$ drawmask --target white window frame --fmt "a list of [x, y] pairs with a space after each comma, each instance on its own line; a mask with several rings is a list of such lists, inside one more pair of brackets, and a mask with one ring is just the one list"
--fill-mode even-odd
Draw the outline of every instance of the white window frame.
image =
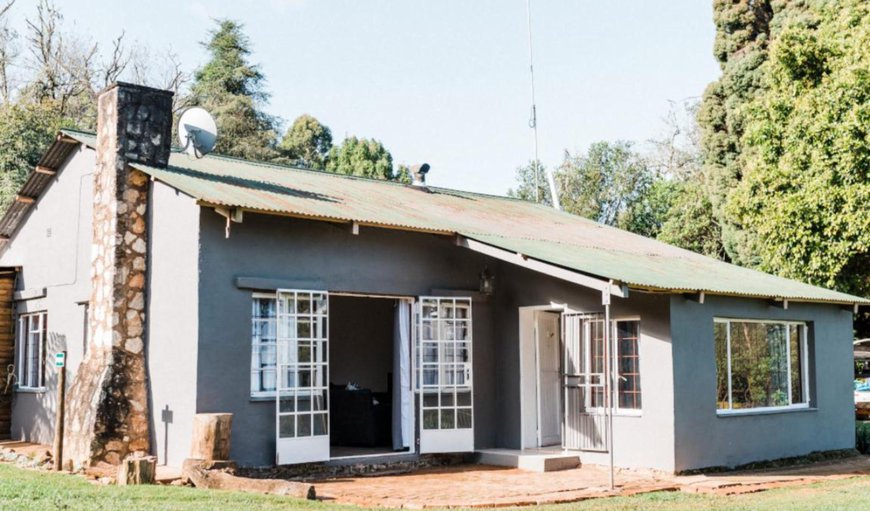
[[[642, 378], [643, 371], [641, 366], [642, 362], [641, 349], [641, 320], [640, 316], [629, 316], [623, 317], [611, 318], [611, 338], [613, 345], [613, 353], [611, 359], [611, 373], [613, 376], [614, 387], [613, 392], [614, 400], [613, 410], [615, 415], [626, 416], [641, 416], [644, 404], [643, 393], [643, 386], [641, 382], [641, 408], [624, 408], [619, 406], [619, 390], [618, 386], [621, 376], [619, 369], [619, 359], [620, 355], [617, 334], [617, 322], [635, 322], [638, 324], [637, 335], [638, 371], [639, 378]], [[591, 406], [592, 393], [587, 393], [586, 398], [587, 404], [586, 409], [595, 413], [605, 414], [605, 406], [599, 406], [595, 407]], [[587, 359], [587, 363], [591, 364], [591, 353]], [[599, 321], [603, 322], [604, 318]]]
[[[254, 322], [258, 319], [254, 317], [252, 309], [251, 314], [251, 329], [250, 345], [251, 349], [250, 358], [251, 385], [250, 392], [250, 397], [257, 399], [275, 398], [276, 394], [276, 390], [261, 390], [258, 388], [254, 389], [254, 381], [253, 376], [256, 372], [261, 378], [263, 370], [262, 366], [254, 368], [254, 357], [255, 349], [270, 345], [274, 346], [277, 362], [277, 311], [275, 318], [271, 318], [275, 321], [275, 329], [276, 335], [275, 340], [270, 343], [257, 342], [254, 338], [253, 333]], [[254, 301], [266, 299], [272, 300], [275, 304], [276, 312], [277, 310], [277, 293], [253, 293], [251, 297], [251, 305], [253, 306]], [[273, 366], [275, 373], [275, 382], [277, 386], [277, 364]]]
[[[45, 390], [45, 363], [46, 325], [47, 315], [45, 311], [29, 313], [23, 313], [18, 316], [18, 332], [16, 336], [17, 340], [18, 353], [17, 357], [18, 367], [17, 371], [18, 391], [29, 392], [41, 392]], [[39, 363], [35, 382], [31, 380], [31, 376], [28, 372], [28, 361], [30, 336], [35, 333], [39, 334], [37, 359]], [[39, 330], [33, 330], [31, 326], [33, 317], [39, 317]]]
[[[717, 404], [717, 415], [722, 416], [756, 414], [761, 413], [784, 412], [795, 410], [810, 409], [809, 371], [808, 328], [806, 321], [796, 321], [764, 319], [724, 318], [715, 317], [714, 322], [714, 330], [716, 323], [726, 324], [726, 341], [728, 381], [728, 409], [719, 409]], [[731, 323], [756, 323], [784, 325], [786, 334], [786, 350], [789, 405], [760, 407], [733, 409], [732, 399], [731, 347]], [[791, 328], [794, 325], [800, 326], [799, 331], [801, 337], [799, 347], [801, 354], [801, 375], [802, 379], [801, 386], [803, 402], [799, 403], [792, 403], [791, 360]]]

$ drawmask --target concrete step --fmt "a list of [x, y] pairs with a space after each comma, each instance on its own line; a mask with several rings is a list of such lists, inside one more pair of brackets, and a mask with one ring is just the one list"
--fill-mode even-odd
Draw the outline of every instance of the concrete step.
[[534, 450], [528, 450], [524, 451], [504, 449], [488, 449], [477, 452], [477, 462], [481, 464], [519, 468], [519, 469], [536, 472], [548, 472], [571, 469], [581, 466], [580, 458], [578, 454], [570, 452], [561, 452]]

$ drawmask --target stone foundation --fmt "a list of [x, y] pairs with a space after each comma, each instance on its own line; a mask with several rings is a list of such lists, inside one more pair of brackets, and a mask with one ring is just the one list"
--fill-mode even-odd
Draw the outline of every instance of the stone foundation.
[[148, 379], [145, 352], [146, 293], [148, 232], [147, 211], [150, 180], [147, 175], [129, 166], [133, 162], [165, 167], [169, 157], [172, 115], [171, 106], [172, 92], [118, 83], [100, 94], [99, 100], [94, 198], [91, 278], [92, 282], [88, 331], [89, 340], [88, 351], [71, 384], [67, 404], [65, 451], [74, 464], [88, 466], [100, 461], [117, 464], [130, 453], [150, 451], [150, 419], [148, 403]]

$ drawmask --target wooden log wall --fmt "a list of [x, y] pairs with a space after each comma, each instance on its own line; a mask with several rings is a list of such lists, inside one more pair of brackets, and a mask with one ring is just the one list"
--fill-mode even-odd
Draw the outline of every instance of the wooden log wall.
[[11, 431], [11, 421], [13, 390], [11, 385], [7, 390], [8, 367], [15, 363], [14, 358], [15, 349], [13, 296], [15, 283], [15, 272], [8, 270], [0, 270], [0, 440], [9, 439]]

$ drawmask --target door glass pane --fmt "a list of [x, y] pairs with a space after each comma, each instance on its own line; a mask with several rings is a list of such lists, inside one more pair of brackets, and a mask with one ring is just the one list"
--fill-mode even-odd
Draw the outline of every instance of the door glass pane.
[[312, 435], [312, 418], [311, 414], [301, 414], [297, 416], [297, 437], [308, 437]]
[[462, 409], [458, 409], [456, 413], [457, 413], [457, 429], [468, 429], [472, 427], [472, 410], [469, 408]]
[[313, 415], [314, 427], [314, 435], [326, 435], [328, 432], [328, 425], [327, 414], [323, 413]]
[[441, 412], [440, 429], [455, 429], [455, 410], [451, 408], [448, 409], [442, 408]]
[[279, 417], [279, 438], [291, 438], [295, 437], [295, 416], [291, 415], [283, 415]]
[[438, 409], [424, 409], [422, 414], [423, 416], [423, 429], [438, 429]]

